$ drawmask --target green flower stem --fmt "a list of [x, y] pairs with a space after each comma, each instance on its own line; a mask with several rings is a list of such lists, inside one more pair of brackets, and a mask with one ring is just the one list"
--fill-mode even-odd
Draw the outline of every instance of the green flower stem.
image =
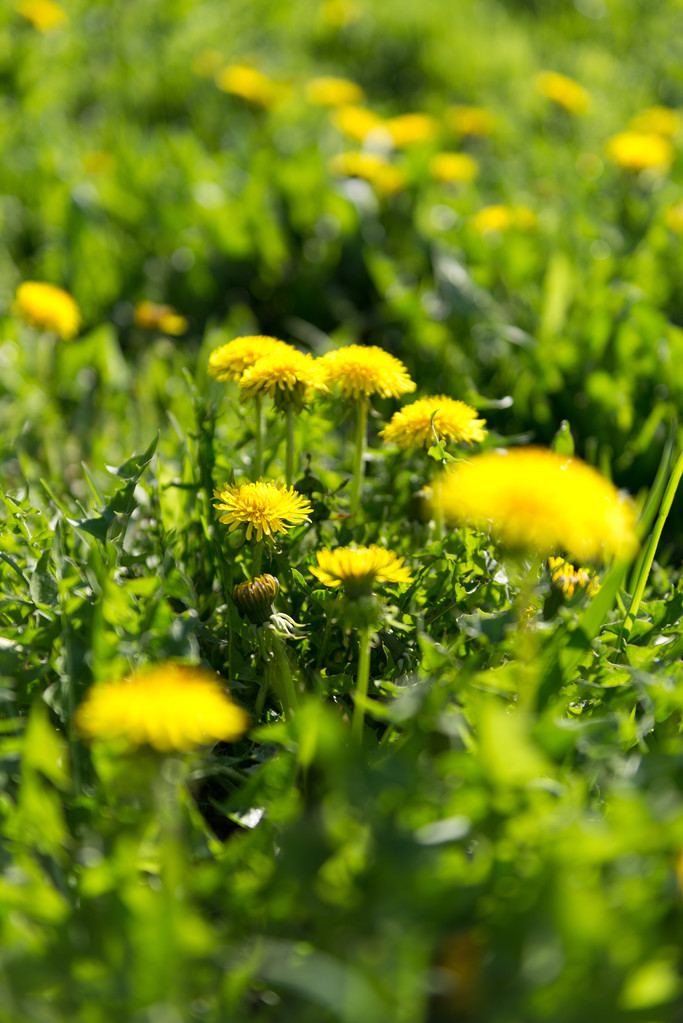
[[278, 687], [278, 691], [286, 717], [290, 716], [296, 708], [298, 701], [289, 663], [283, 642], [278, 636], [274, 636], [273, 650]]
[[255, 432], [256, 448], [254, 464], [254, 479], [257, 480], [263, 476], [264, 464], [264, 416], [261, 396], [256, 396], [254, 400], [255, 404]]
[[[438, 499], [433, 501], [434, 525], [434, 538], [438, 541], [442, 541], [445, 534], [445, 525], [443, 505], [442, 500]], [[435, 475], [432, 481], [432, 489], [433, 495], [436, 495], [436, 489], [439, 484], [437, 475]]]
[[366, 437], [368, 402], [366, 398], [360, 398], [357, 404], [356, 415], [355, 446], [352, 485], [350, 503], [350, 514], [355, 513], [359, 507], [361, 494], [364, 466], [364, 457]]
[[253, 578], [259, 575], [261, 571], [263, 552], [264, 541], [260, 540], [255, 544], [253, 562]]
[[287, 425], [286, 456], [286, 485], [291, 488], [294, 475], [294, 415], [291, 405], [286, 409]]
[[360, 630], [359, 641], [359, 655], [357, 680], [354, 709], [352, 723], [352, 736], [355, 743], [360, 745], [362, 740], [366, 701], [368, 692], [370, 659], [370, 646], [372, 631], [369, 626], [365, 626]]
[[659, 541], [683, 473], [683, 453], [681, 453], [670, 476], [654, 526], [649, 538], [636, 582], [630, 606], [623, 622], [619, 638], [619, 645], [622, 646], [627, 640], [636, 618], [650, 572]]

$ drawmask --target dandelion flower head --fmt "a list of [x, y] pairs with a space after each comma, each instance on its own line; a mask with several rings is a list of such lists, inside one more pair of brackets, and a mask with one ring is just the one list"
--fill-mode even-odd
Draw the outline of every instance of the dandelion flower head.
[[413, 403], [402, 408], [395, 413], [389, 423], [380, 433], [384, 443], [394, 443], [403, 448], [418, 446], [428, 446], [435, 442], [434, 432], [441, 439], [458, 443], [474, 443], [482, 441], [486, 437], [485, 420], [477, 418], [477, 411], [461, 401], [443, 395], [419, 399]]
[[330, 163], [330, 169], [335, 174], [350, 177], [355, 177], [368, 181], [380, 195], [391, 195], [401, 190], [405, 185], [405, 176], [401, 169], [388, 161], [385, 157], [377, 153], [363, 152], [346, 152], [333, 157]]
[[385, 397], [399, 398], [402, 394], [414, 392], [416, 387], [402, 362], [377, 346], [349, 345], [328, 353], [320, 360], [327, 384], [337, 384], [343, 397], [357, 400], [370, 397], [375, 394]]
[[334, 588], [342, 586], [347, 597], [354, 598], [371, 595], [375, 583], [409, 584], [412, 579], [409, 569], [404, 564], [404, 558], [400, 557], [390, 550], [374, 545], [356, 548], [342, 547], [331, 550], [325, 549], [317, 552], [318, 566], [311, 568], [311, 572], [323, 585]]
[[256, 335], [239, 337], [213, 350], [209, 356], [208, 373], [220, 380], [239, 380], [242, 375], [247, 368], [254, 365], [259, 359], [281, 347], [288, 347], [285, 342], [269, 336]]
[[655, 106], [642, 111], [633, 117], [629, 123], [629, 128], [636, 132], [657, 134], [669, 138], [677, 134], [682, 124], [678, 112], [669, 107]]
[[533, 211], [522, 205], [512, 206], [498, 204], [484, 207], [473, 216], [470, 222], [475, 231], [480, 234], [485, 234], [494, 232], [503, 233], [514, 228], [524, 231], [533, 230], [537, 225], [537, 217]]
[[354, 82], [347, 79], [338, 77], [326, 76], [311, 79], [306, 85], [305, 90], [307, 100], [314, 105], [332, 108], [357, 105], [362, 103], [364, 99], [364, 93], [361, 87]]
[[548, 562], [552, 585], [561, 591], [564, 596], [571, 599], [577, 590], [585, 590], [590, 595], [594, 595], [600, 588], [599, 581], [592, 570], [584, 568], [577, 568], [571, 563], [560, 557], [549, 557]]
[[493, 114], [484, 108], [476, 106], [458, 105], [449, 108], [446, 112], [446, 123], [453, 132], [461, 136], [489, 136], [495, 131], [496, 120]]
[[54, 0], [18, 0], [15, 6], [17, 13], [26, 19], [39, 31], [45, 34], [64, 25], [68, 21], [68, 17], [64, 9]]
[[466, 183], [475, 179], [479, 171], [479, 166], [476, 160], [468, 154], [453, 152], [442, 152], [434, 155], [430, 162], [429, 169], [431, 177], [437, 181], [448, 184]]
[[51, 284], [42, 282], [26, 281], [19, 286], [12, 309], [13, 313], [35, 328], [51, 331], [57, 334], [64, 340], [69, 340], [75, 337], [80, 329], [81, 319], [79, 308], [70, 294], [64, 290]]
[[382, 125], [382, 119], [370, 110], [364, 107], [356, 105], [342, 106], [333, 113], [333, 124], [344, 134], [358, 142], [363, 142], [368, 134]]
[[563, 457], [547, 449], [530, 447], [501, 453], [485, 453], [474, 457], [468, 462], [459, 462], [455, 470], [444, 474], [434, 496], [441, 506], [447, 521], [453, 524], [470, 524], [483, 529], [491, 527], [501, 541], [511, 547], [531, 550], [546, 555], [562, 550], [581, 561], [589, 559], [629, 553], [636, 547], [635, 514], [631, 503], [622, 497], [612, 483], [579, 459]]
[[308, 501], [294, 490], [274, 481], [261, 480], [238, 485], [225, 483], [223, 488], [214, 491], [219, 521], [229, 525], [229, 533], [242, 526], [246, 526], [246, 539], [251, 540], [253, 535], [258, 542], [266, 536], [269, 540], [277, 533], [287, 533], [292, 527], [307, 521], [312, 508]]
[[320, 365], [320, 361], [283, 342], [281, 345], [246, 368], [239, 381], [240, 393], [243, 400], [268, 394], [273, 399], [277, 407], [284, 409], [290, 407], [300, 411], [314, 390], [327, 390]]
[[537, 75], [535, 82], [537, 90], [541, 95], [555, 103], [570, 113], [581, 115], [587, 113], [590, 105], [590, 95], [584, 87], [568, 76], [552, 71], [544, 71]]
[[608, 141], [606, 147], [606, 154], [611, 161], [626, 170], [634, 172], [649, 170], [665, 173], [673, 161], [674, 153], [673, 147], [669, 139], [652, 132], [625, 131], [612, 136]]
[[248, 65], [234, 64], [223, 68], [216, 76], [216, 84], [221, 91], [237, 96], [255, 106], [267, 109], [279, 102], [286, 94], [287, 90], [285, 86], [274, 81], [262, 72]]
[[187, 329], [188, 323], [187, 319], [181, 315], [171, 305], [159, 304], [148, 301], [142, 301], [136, 305], [134, 315], [134, 324], [143, 329], [151, 331], [158, 330], [169, 335], [176, 336], [183, 334]]
[[439, 123], [436, 118], [428, 114], [418, 112], [399, 115], [384, 121], [382, 126], [387, 133], [395, 147], [402, 148], [432, 141], [439, 133]]
[[199, 668], [168, 662], [144, 670], [127, 679], [93, 685], [76, 712], [75, 723], [80, 735], [89, 740], [106, 740], [125, 739], [133, 746], [148, 745], [161, 752], [182, 752], [220, 740], [233, 742], [247, 730], [249, 720], [247, 714], [228, 697], [211, 672]]

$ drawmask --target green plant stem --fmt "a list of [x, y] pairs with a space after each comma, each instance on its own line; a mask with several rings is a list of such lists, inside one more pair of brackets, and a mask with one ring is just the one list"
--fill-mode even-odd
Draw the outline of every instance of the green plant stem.
[[289, 663], [285, 650], [283, 641], [279, 637], [274, 636], [273, 651], [275, 659], [279, 692], [286, 718], [290, 716], [296, 708], [298, 701]]
[[286, 411], [287, 423], [286, 458], [286, 485], [291, 488], [294, 475], [294, 417], [291, 405]]
[[627, 640], [636, 618], [650, 572], [659, 541], [683, 473], [683, 451], [679, 456], [668, 482], [654, 527], [649, 537], [629, 608], [624, 620], [619, 637], [619, 645], [622, 646]]
[[359, 655], [357, 680], [354, 709], [352, 723], [352, 736], [355, 743], [360, 745], [362, 740], [366, 701], [368, 692], [370, 659], [370, 653], [371, 629], [367, 626], [360, 629], [359, 642]]
[[260, 574], [261, 570], [264, 542], [262, 540], [257, 542], [254, 548], [253, 567], [253, 579]]
[[361, 494], [364, 466], [364, 458], [366, 437], [368, 402], [366, 398], [360, 398], [357, 404], [356, 415], [355, 446], [350, 504], [350, 514], [355, 513], [359, 507]]
[[254, 476], [256, 481], [262, 477], [264, 468], [264, 418], [262, 400], [260, 396], [256, 396], [254, 400], [255, 404], [255, 434], [256, 448], [254, 464]]

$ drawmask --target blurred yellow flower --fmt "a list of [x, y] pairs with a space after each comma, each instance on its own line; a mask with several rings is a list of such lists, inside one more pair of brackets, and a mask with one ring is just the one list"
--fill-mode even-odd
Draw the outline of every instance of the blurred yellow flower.
[[577, 589], [584, 589], [590, 595], [597, 593], [600, 588], [599, 581], [592, 570], [584, 568], [576, 569], [573, 564], [560, 557], [549, 557], [548, 562], [551, 579], [551, 583], [567, 597], [572, 599]]
[[376, 582], [384, 583], [407, 584], [412, 581], [410, 571], [404, 564], [404, 558], [398, 556], [393, 551], [374, 545], [356, 548], [342, 547], [331, 550], [322, 550], [317, 552], [318, 566], [309, 570], [323, 585], [334, 588], [343, 586], [346, 596], [352, 599], [371, 595]]
[[364, 99], [364, 93], [361, 87], [354, 82], [344, 78], [328, 76], [314, 78], [307, 82], [305, 90], [307, 100], [314, 105], [333, 108], [361, 104]]
[[169, 335], [176, 336], [183, 334], [188, 328], [188, 320], [177, 312], [172, 306], [154, 303], [149, 301], [142, 301], [136, 305], [134, 315], [134, 322], [136, 326], [149, 331], [160, 331]]
[[440, 440], [453, 441], [457, 443], [473, 443], [482, 441], [486, 437], [485, 420], [477, 418], [477, 411], [461, 401], [443, 395], [419, 399], [394, 413], [390, 422], [380, 433], [384, 443], [394, 443], [403, 448], [409, 448], [413, 446], [428, 446], [434, 443], [436, 433]]
[[64, 25], [68, 20], [68, 16], [62, 7], [53, 0], [17, 0], [15, 7], [16, 11], [42, 33], [47, 33]]
[[217, 73], [215, 80], [218, 88], [227, 93], [235, 95], [259, 107], [266, 109], [272, 107], [286, 96], [289, 90], [286, 86], [273, 80], [255, 68], [247, 65], [235, 64], [226, 67]]
[[209, 374], [219, 380], [239, 380], [245, 370], [267, 354], [283, 346], [288, 347], [284, 342], [270, 336], [252, 335], [236, 338], [212, 351], [209, 357], [208, 370]]
[[259, 359], [251, 366], [246, 368], [239, 381], [240, 392], [242, 400], [268, 395], [273, 398], [277, 407], [283, 409], [290, 407], [296, 410], [301, 410], [313, 390], [327, 390], [319, 360], [315, 360], [311, 355], [302, 352], [292, 346], [283, 343], [278, 348]]
[[465, 183], [474, 180], [480, 169], [477, 161], [467, 154], [452, 152], [441, 152], [432, 157], [429, 167], [430, 175], [437, 181], [444, 183]]
[[344, 134], [358, 142], [363, 142], [370, 132], [381, 127], [383, 122], [381, 118], [370, 110], [362, 106], [352, 105], [341, 107], [334, 112], [332, 120], [335, 126]]
[[508, 546], [536, 551], [546, 555], [561, 549], [580, 560], [630, 553], [637, 545], [634, 509], [629, 501], [621, 497], [617, 489], [594, 469], [576, 458], [568, 459], [545, 449], [531, 447], [475, 456], [468, 462], [459, 462], [452, 472], [445, 473], [435, 490], [434, 501], [439, 502], [447, 521], [454, 524], [468, 523], [483, 529], [491, 527], [495, 535]]
[[259, 481], [238, 485], [225, 483], [223, 488], [214, 490], [214, 496], [219, 502], [213, 505], [219, 513], [218, 520], [230, 526], [229, 533], [246, 524], [246, 539], [251, 540], [253, 532], [258, 542], [265, 536], [271, 539], [275, 533], [286, 533], [292, 527], [308, 520], [308, 515], [312, 509], [310, 503], [293, 489], [274, 481]]
[[683, 234], [683, 200], [666, 208], [664, 212], [664, 220], [668, 227], [677, 234]]
[[369, 182], [380, 195], [391, 195], [401, 190], [405, 185], [405, 176], [402, 169], [392, 164], [380, 154], [358, 151], [339, 154], [330, 160], [330, 169], [335, 175], [360, 178]]
[[405, 114], [393, 117], [384, 121], [382, 126], [388, 134], [395, 147], [401, 148], [431, 141], [436, 137], [439, 131], [440, 125], [436, 118], [428, 114], [418, 112]]
[[475, 231], [482, 234], [489, 232], [504, 232], [513, 228], [526, 231], [534, 229], [537, 225], [537, 218], [534, 212], [522, 205], [512, 206], [498, 204], [485, 207], [473, 216], [470, 222]]
[[126, 739], [131, 746], [148, 745], [161, 752], [182, 752], [220, 740], [233, 742], [246, 731], [249, 721], [248, 715], [228, 697], [212, 673], [204, 669], [168, 662], [144, 670], [127, 679], [93, 685], [76, 712], [74, 720], [78, 732], [88, 740], [105, 740]]
[[611, 137], [606, 144], [606, 153], [609, 159], [626, 170], [636, 172], [646, 170], [651, 170], [665, 173], [673, 162], [674, 152], [671, 142], [666, 138], [654, 133], [646, 133], [631, 131], [624, 131]]
[[629, 123], [629, 129], [639, 133], [652, 133], [671, 138], [680, 130], [681, 122], [678, 112], [670, 108], [661, 106], [654, 106], [643, 111], [633, 117]]
[[54, 285], [42, 282], [26, 281], [19, 286], [12, 309], [13, 314], [18, 316], [33, 327], [54, 332], [64, 340], [69, 340], [75, 337], [80, 329], [81, 321], [80, 311], [75, 301], [69, 293]]
[[377, 393], [382, 397], [398, 397], [403, 394], [413, 392], [416, 388], [403, 363], [379, 347], [373, 346], [349, 345], [328, 353], [320, 360], [325, 380], [328, 384], [336, 384], [344, 398], [356, 399], [367, 398]]
[[475, 106], [460, 105], [447, 108], [445, 118], [448, 127], [455, 133], [462, 136], [489, 136], [495, 131], [496, 117], [484, 108]]
[[544, 71], [537, 75], [535, 81], [536, 87], [539, 93], [571, 113], [582, 115], [588, 112], [591, 100], [590, 95], [584, 87], [568, 76], [552, 71]]

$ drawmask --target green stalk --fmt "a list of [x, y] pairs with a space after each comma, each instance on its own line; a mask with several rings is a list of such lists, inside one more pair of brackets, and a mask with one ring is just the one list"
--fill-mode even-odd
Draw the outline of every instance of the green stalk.
[[359, 656], [356, 691], [352, 725], [352, 736], [355, 743], [360, 745], [362, 740], [365, 710], [365, 702], [367, 698], [369, 679], [371, 630], [367, 625], [360, 630], [359, 641]]
[[636, 618], [650, 572], [659, 541], [683, 473], [683, 452], [679, 456], [668, 482], [654, 527], [650, 535], [635, 586], [629, 609], [623, 622], [619, 638], [619, 645], [622, 646], [627, 640]]
[[264, 541], [260, 540], [255, 544], [254, 551], [252, 576], [255, 578], [260, 574], [261, 570], [263, 551]]
[[350, 514], [355, 513], [359, 507], [361, 494], [364, 466], [364, 456], [366, 437], [368, 401], [364, 398], [360, 398], [357, 404], [356, 415], [355, 446], [350, 504]]
[[255, 432], [256, 448], [254, 464], [254, 477], [256, 481], [261, 478], [263, 474], [264, 450], [264, 419], [262, 401], [261, 397], [257, 395], [254, 400], [255, 404]]
[[283, 641], [278, 637], [274, 635], [273, 650], [275, 660], [279, 693], [286, 717], [290, 717], [297, 705], [298, 701], [289, 663], [284, 647]]
[[293, 410], [290, 404], [286, 410], [287, 424], [286, 457], [286, 486], [292, 487], [294, 472], [294, 421]]

